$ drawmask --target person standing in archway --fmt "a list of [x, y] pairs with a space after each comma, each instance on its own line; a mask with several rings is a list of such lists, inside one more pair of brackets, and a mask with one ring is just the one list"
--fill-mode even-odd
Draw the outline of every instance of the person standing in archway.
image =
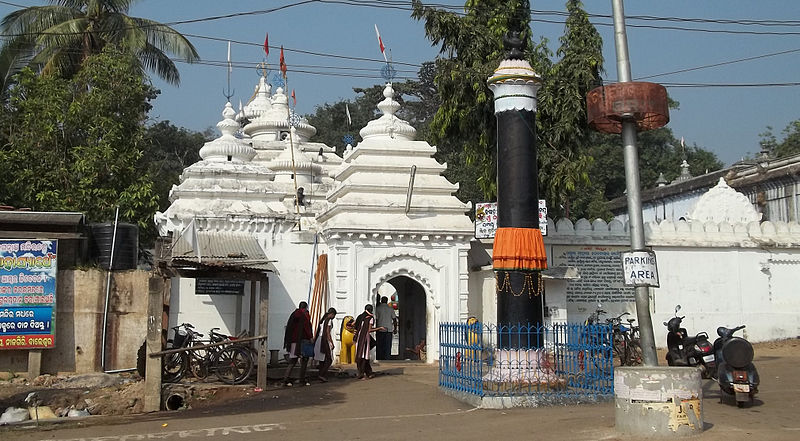
[[374, 377], [370, 362], [371, 336], [371, 332], [386, 329], [373, 327], [375, 318], [373, 314], [373, 306], [370, 304], [366, 304], [364, 313], [360, 316], [361, 320], [358, 324], [356, 339], [357, 343], [356, 356], [356, 362], [358, 370], [358, 379], [368, 379]]
[[[397, 334], [397, 316], [393, 308], [388, 305], [388, 298], [384, 295], [380, 300], [375, 312], [376, 324], [377, 328], [384, 328], [384, 331], [377, 331], [377, 349], [376, 360], [389, 360], [391, 356], [391, 350], [393, 334]], [[391, 333], [388, 329], [392, 329]]]

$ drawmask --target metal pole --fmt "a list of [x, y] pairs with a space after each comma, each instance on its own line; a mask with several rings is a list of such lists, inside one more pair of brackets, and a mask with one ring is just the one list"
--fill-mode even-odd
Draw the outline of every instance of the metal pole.
[[[622, 135], [630, 236], [632, 250], [645, 250], [645, 242], [641, 201], [638, 153], [636, 142], [636, 125], [631, 115], [622, 121]], [[635, 288], [635, 301], [639, 326], [644, 366], [654, 366], [658, 365], [649, 301], [649, 288], [640, 286]], [[624, 17], [623, 0], [612, 0], [613, 17], [618, 75], [618, 82], [631, 82], [631, 74]]]
[[116, 206], [115, 217], [110, 256], [109, 261], [109, 266], [107, 276], [103, 322], [101, 344], [101, 367], [104, 372], [106, 371], [106, 345], [107, 323], [109, 305], [111, 274], [112, 274], [117, 232], [118, 222], [119, 206]]

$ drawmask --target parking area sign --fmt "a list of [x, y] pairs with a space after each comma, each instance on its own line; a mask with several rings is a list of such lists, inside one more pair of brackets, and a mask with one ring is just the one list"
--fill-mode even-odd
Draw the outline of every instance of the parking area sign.
[[651, 250], [642, 250], [638, 251], [622, 252], [622, 260], [624, 279], [625, 286], [636, 286], [659, 287], [659, 283], [657, 265], [655, 253]]

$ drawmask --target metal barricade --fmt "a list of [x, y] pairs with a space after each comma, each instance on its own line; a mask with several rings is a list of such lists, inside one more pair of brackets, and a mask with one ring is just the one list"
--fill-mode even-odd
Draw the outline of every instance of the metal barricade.
[[583, 398], [594, 400], [613, 397], [613, 373], [612, 328], [605, 324], [557, 324], [550, 326], [516, 324], [512, 325], [477, 323], [444, 323], [440, 325], [439, 387], [480, 397], [507, 396], [537, 396]]

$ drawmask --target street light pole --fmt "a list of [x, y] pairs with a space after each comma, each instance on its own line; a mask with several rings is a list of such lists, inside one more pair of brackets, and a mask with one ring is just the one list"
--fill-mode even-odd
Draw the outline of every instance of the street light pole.
[[[636, 142], [637, 125], [632, 115], [623, 115], [622, 126], [622, 136], [630, 236], [632, 251], [638, 251], [645, 250], [645, 242], [641, 201], [638, 153]], [[635, 301], [640, 332], [643, 360], [645, 366], [658, 366], [649, 300], [649, 286], [636, 286], [635, 291]], [[612, 0], [613, 17], [618, 77], [620, 83], [631, 82], [631, 74], [624, 17], [623, 0]]]

